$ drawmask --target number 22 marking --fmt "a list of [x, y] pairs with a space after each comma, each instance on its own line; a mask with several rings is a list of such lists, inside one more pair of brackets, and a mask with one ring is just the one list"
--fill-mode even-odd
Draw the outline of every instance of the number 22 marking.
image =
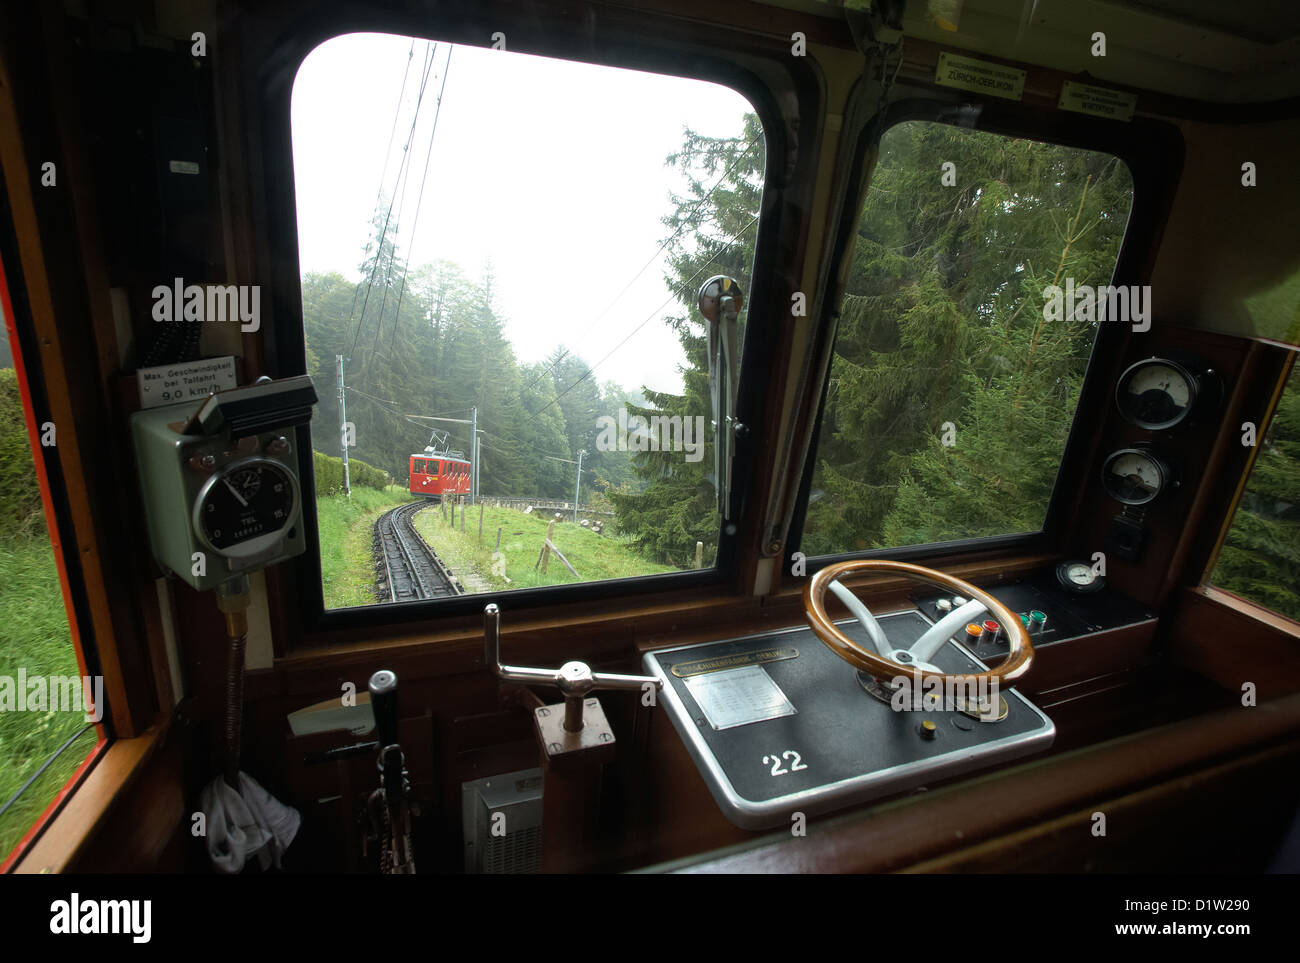
[[[777, 776], [809, 768], [802, 761], [801, 756], [796, 750], [786, 750], [779, 755], [765, 755], [762, 760], [764, 765], [771, 765], [770, 776]], [[793, 761], [789, 769], [782, 768], [782, 760], [790, 761], [793, 756]]]

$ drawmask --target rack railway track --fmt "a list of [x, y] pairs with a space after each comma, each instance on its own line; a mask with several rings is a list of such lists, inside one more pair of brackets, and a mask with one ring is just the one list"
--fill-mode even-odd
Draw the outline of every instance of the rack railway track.
[[421, 501], [400, 506], [379, 517], [374, 526], [377, 559], [377, 587], [380, 600], [386, 602], [403, 602], [462, 595], [463, 589], [455, 577], [426, 543], [414, 526], [414, 516], [429, 503]]

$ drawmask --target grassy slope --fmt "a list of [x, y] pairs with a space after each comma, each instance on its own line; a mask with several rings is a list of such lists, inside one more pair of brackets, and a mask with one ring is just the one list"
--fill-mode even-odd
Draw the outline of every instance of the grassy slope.
[[317, 499], [317, 513], [320, 535], [323, 589], [326, 608], [374, 604], [373, 523], [384, 512], [412, 498], [404, 488], [392, 486], [383, 491], [358, 486], [353, 488], [351, 500], [339, 494]]
[[[494, 589], [512, 589], [645, 575], [676, 571], [674, 567], [647, 562], [629, 546], [614, 537], [598, 535], [567, 520], [557, 523], [553, 542], [580, 574], [576, 578], [552, 555], [545, 576], [534, 569], [551, 518], [545, 514], [528, 514], [512, 509], [488, 507], [483, 509], [483, 545], [478, 544], [479, 507], [471, 508], [461, 533], [458, 513], [456, 529], [451, 531], [435, 504], [417, 517], [417, 528], [446, 564], [463, 580], [470, 572]], [[492, 574], [494, 549], [498, 525], [502, 527], [501, 548], [509, 584]]]
[[[30, 676], [80, 676], [70, 634], [51, 544], [44, 533], [10, 538], [0, 542], [0, 627], [0, 675], [16, 679], [21, 667]], [[82, 712], [13, 712], [0, 712], [0, 805], [4, 804], [72, 734], [86, 724]], [[0, 860], [18, 842], [94, 744], [97, 734], [92, 730], [61, 754], [45, 773], [0, 818]]]

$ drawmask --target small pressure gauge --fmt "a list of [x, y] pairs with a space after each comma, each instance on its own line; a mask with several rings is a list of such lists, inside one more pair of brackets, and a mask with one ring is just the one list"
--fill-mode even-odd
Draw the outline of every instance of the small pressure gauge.
[[1139, 506], [1149, 504], [1174, 485], [1173, 473], [1168, 463], [1145, 448], [1127, 448], [1117, 450], [1107, 457], [1103, 465], [1102, 480], [1107, 492], [1118, 501], [1126, 505]]
[[297, 479], [283, 464], [267, 457], [252, 456], [231, 461], [206, 480], [199, 492], [193, 511], [193, 524], [200, 541], [213, 552], [232, 559], [250, 559], [263, 555], [284, 540], [286, 532], [297, 523], [300, 512], [300, 493]]
[[1152, 357], [1133, 364], [1120, 376], [1116, 389], [1116, 403], [1121, 414], [1128, 422], [1144, 429], [1154, 431], [1172, 428], [1187, 421], [1195, 411], [1211, 408], [1221, 400], [1222, 385], [1216, 373], [1205, 363], [1189, 357], [1172, 358]]
[[1072, 560], [1060, 563], [1056, 569], [1056, 577], [1061, 586], [1070, 592], [1084, 594], [1096, 592], [1105, 587], [1105, 581], [1104, 577], [1096, 573], [1092, 565], [1084, 561]]

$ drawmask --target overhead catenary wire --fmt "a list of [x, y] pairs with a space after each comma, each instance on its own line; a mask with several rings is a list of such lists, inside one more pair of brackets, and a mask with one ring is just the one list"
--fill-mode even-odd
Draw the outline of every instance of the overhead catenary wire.
[[410, 148], [418, 122], [420, 109], [433, 62], [432, 56], [427, 54], [410, 130], [403, 148], [403, 156], [398, 172], [398, 180], [395, 184], [394, 193], [390, 200], [380, 232], [376, 254], [357, 326], [348, 360], [354, 356], [359, 335], [364, 323], [365, 313], [383, 253], [383, 247], [397, 194], [396, 184], [401, 182], [410, 158]]
[[[414, 142], [415, 128], [418, 124], [419, 103], [417, 102], [416, 115], [408, 144], [405, 148], [406, 176], [402, 181], [397, 206], [397, 217], [394, 227], [394, 256], [386, 263], [386, 275], [383, 296], [377, 317], [375, 333], [372, 339], [371, 353], [372, 357], [376, 351], [385, 309], [394, 280], [393, 274], [396, 264], [397, 238], [400, 234], [406, 194], [410, 182], [411, 156], [410, 148]], [[416, 220], [418, 221], [419, 202], [422, 198], [432, 144], [431, 136], [417, 200]], [[437, 43], [425, 69], [425, 83], [431, 74], [437, 58]], [[409, 253], [404, 261], [403, 276], [403, 284], [405, 277], [405, 267], [409, 266]], [[446, 77], [444, 69], [443, 84], [444, 89]], [[437, 119], [435, 114], [434, 125], [435, 131]], [[441, 94], [438, 103], [440, 107]]]
[[[424, 431], [428, 431], [428, 425], [417, 419], [437, 419], [442, 420], [442, 416], [463, 413], [470, 409], [457, 409], [430, 415], [414, 415], [395, 410], [397, 404], [369, 394], [352, 386], [347, 386], [347, 390], [356, 394], [375, 404], [379, 410], [395, 418], [420, 428]], [[509, 437], [505, 439], [520, 445], [528, 444], [536, 451], [535, 443], [526, 443], [515, 437]], [[494, 451], [507, 457], [517, 457], [517, 452], [511, 453], [493, 447]], [[508, 435], [505, 431], [479, 429], [485, 433], [501, 435]], [[537, 451], [539, 456], [567, 460], [543, 451]]]
[[393, 332], [390, 338], [389, 352], [390, 356], [395, 344], [397, 331], [400, 324], [400, 311], [411, 259], [411, 253], [416, 235], [424, 190], [427, 180], [429, 164], [432, 154], [441, 108], [454, 47], [449, 47], [436, 104], [421, 181], [407, 253], [404, 263], [401, 283], [394, 317]]
[[[392, 254], [384, 264], [383, 297], [376, 318], [375, 332], [372, 340], [370, 357], [374, 358], [388, 297], [393, 283], [393, 273], [397, 252], [397, 238], [400, 234], [402, 215], [405, 208], [405, 197], [410, 181], [412, 150], [419, 121], [420, 111], [426, 87], [436, 61], [437, 44], [433, 44], [432, 53], [426, 46], [426, 59], [423, 67], [421, 84], [412, 121], [412, 127], [403, 148], [403, 156], [398, 178], [394, 186], [395, 195], [390, 204], [396, 203], [397, 213], [393, 226]], [[381, 235], [380, 254], [386, 233], [385, 229], [385, 235]], [[377, 257], [376, 268], [380, 261]]]
[[[416, 42], [413, 38], [410, 48], [398, 97], [389, 139], [386, 147], [380, 181], [373, 207], [372, 224], [374, 216], [378, 214], [382, 200], [384, 183], [386, 178], [393, 140], [401, 113], [402, 100], [409, 75]], [[346, 327], [351, 326], [362, 287], [365, 282], [364, 274], [358, 281], [354, 291], [354, 297]]]

